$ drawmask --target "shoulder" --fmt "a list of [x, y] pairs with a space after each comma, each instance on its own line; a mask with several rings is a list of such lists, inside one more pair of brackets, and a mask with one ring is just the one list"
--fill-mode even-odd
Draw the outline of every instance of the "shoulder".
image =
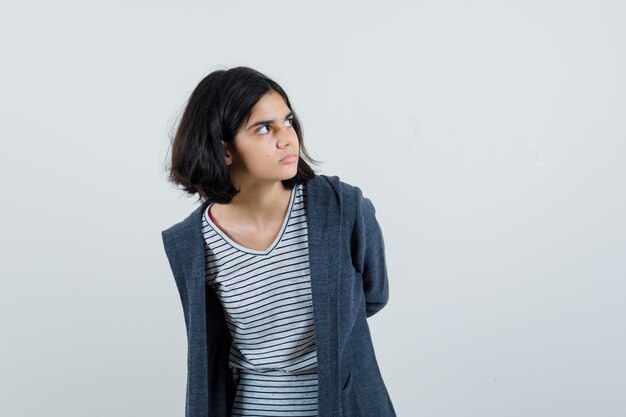
[[202, 217], [203, 212], [207, 207], [209, 203], [206, 201], [192, 211], [187, 217], [171, 226], [161, 232], [165, 240], [166, 236], [172, 236], [179, 237], [183, 235], [193, 234], [194, 230], [198, 228], [199, 225], [201, 225]]
[[[305, 182], [307, 190], [311, 190], [314, 192], [306, 194], [326, 200], [334, 197], [340, 204], [352, 206], [358, 203], [363, 197], [361, 190], [359, 187], [341, 180], [338, 175], [315, 174], [315, 177], [310, 179]], [[168, 235], [183, 238], [194, 233], [194, 230], [200, 227], [204, 211], [208, 206], [209, 202], [205, 201], [195, 209], [184, 219], [162, 231], [162, 235]]]
[[324, 192], [316, 194], [335, 193], [340, 201], [344, 201], [348, 200], [353, 201], [360, 195], [362, 195], [360, 188], [354, 185], [344, 181], [337, 175], [332, 175], [316, 174], [314, 178], [307, 181], [307, 186]]

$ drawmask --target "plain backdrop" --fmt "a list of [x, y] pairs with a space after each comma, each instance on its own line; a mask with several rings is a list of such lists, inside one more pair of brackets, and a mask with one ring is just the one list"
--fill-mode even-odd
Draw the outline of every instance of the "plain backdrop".
[[360, 187], [375, 205], [386, 243], [391, 298], [386, 308], [369, 320], [379, 364], [399, 416], [452, 417], [626, 416], [626, 223], [625, 219], [626, 5], [621, 1], [384, 1], [305, 2], [283, 1], [176, 2], [123, 0], [0, 2], [0, 161], [2, 185], [0, 288], [0, 416], [101, 417], [183, 417], [186, 378], [186, 338], [182, 308], [159, 233], [190, 214], [197, 202], [167, 183], [165, 169], [171, 131], [193, 88], [209, 72], [245, 64], [265, 73], [284, 87], [303, 122], [305, 145], [322, 164], [316, 170]]

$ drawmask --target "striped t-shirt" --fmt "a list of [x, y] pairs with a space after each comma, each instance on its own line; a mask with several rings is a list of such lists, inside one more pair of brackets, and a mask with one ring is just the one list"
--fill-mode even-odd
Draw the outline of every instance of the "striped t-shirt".
[[318, 395], [317, 362], [309, 268], [307, 222], [304, 201], [306, 194], [306, 184], [298, 184], [292, 189], [288, 210], [276, 239], [266, 250], [254, 250], [240, 245], [227, 236], [214, 222], [209, 213], [212, 202], [203, 214], [203, 231], [205, 243], [206, 283], [214, 289], [221, 302], [232, 338], [229, 365], [232, 369], [237, 387], [232, 416], [317, 416]]

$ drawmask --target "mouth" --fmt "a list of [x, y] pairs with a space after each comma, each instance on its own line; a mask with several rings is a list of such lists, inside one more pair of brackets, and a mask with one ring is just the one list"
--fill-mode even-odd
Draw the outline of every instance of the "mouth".
[[293, 162], [297, 159], [297, 155], [295, 153], [291, 153], [281, 158], [279, 162], [285, 162], [283, 163]]

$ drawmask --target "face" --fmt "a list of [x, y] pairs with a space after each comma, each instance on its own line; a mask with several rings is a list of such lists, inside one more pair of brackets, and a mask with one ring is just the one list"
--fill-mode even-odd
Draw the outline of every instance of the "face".
[[[270, 91], [261, 98], [252, 109], [250, 118], [242, 127], [230, 144], [224, 142], [226, 159], [234, 183], [240, 183], [246, 181], [256, 182], [261, 181], [275, 182], [291, 178], [296, 175], [299, 156], [299, 145], [297, 135], [292, 125], [293, 117], [291, 111], [280, 94], [274, 91]], [[281, 162], [281, 158], [294, 153], [295, 158]]]

